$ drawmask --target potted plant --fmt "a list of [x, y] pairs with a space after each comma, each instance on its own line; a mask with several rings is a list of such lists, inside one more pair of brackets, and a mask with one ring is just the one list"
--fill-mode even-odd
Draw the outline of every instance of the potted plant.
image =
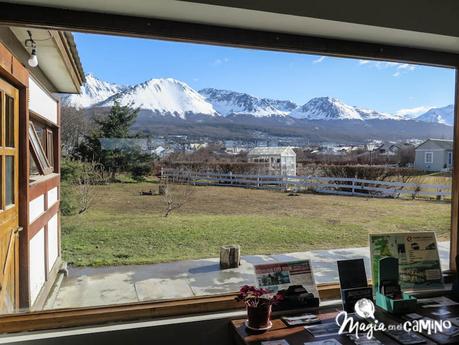
[[270, 319], [271, 317], [272, 305], [283, 299], [283, 295], [281, 293], [273, 294], [265, 289], [246, 285], [242, 286], [236, 299], [238, 301], [243, 301], [246, 306], [248, 319], [246, 323], [247, 327], [254, 330], [268, 330], [272, 325]]

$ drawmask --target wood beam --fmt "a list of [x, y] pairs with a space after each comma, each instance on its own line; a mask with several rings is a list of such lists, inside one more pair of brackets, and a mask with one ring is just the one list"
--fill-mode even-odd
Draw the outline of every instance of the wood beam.
[[454, 118], [453, 156], [452, 186], [451, 203], [451, 227], [450, 250], [450, 270], [456, 272], [457, 270], [455, 257], [458, 253], [459, 243], [459, 69], [456, 67], [455, 82], [455, 95]]
[[432, 65], [444, 67], [454, 67], [459, 65], [459, 54], [450, 53], [414, 48], [318, 37], [226, 27], [204, 24], [102, 13], [34, 6], [0, 2], [0, 24], [14, 26], [27, 26], [57, 30], [76, 31], [159, 39], [259, 49], [358, 58], [387, 60]]

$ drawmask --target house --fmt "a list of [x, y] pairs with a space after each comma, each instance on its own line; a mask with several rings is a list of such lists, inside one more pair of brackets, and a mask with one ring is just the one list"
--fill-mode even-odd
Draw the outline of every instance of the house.
[[40, 310], [48, 294], [62, 265], [61, 256], [59, 210], [60, 187], [60, 108], [56, 93], [78, 93], [84, 80], [84, 73], [76, 49], [72, 34], [66, 32], [41, 29], [30, 29], [2, 26], [0, 30], [0, 105], [0, 112], [3, 130], [0, 137], [5, 139], [0, 144], [1, 176], [4, 176], [4, 183], [0, 183], [2, 196], [0, 219], [0, 266], [2, 270], [0, 274], [0, 312], [4, 313], [22, 309]]
[[281, 175], [296, 176], [296, 154], [294, 150], [290, 147], [257, 147], [252, 149], [248, 153], [248, 162], [253, 163], [263, 163], [265, 169], [264, 173], [274, 175]]
[[374, 149], [373, 151], [378, 154], [384, 156], [394, 156], [398, 155], [401, 149], [400, 145], [399, 145], [392, 143], [384, 143]]
[[428, 139], [415, 148], [415, 160], [414, 167], [419, 170], [428, 171], [436, 171], [451, 170], [453, 162], [453, 140], [435, 139]]
[[242, 146], [232, 146], [234, 147], [229, 147], [225, 148], [225, 152], [228, 154], [235, 155], [237, 155], [248, 150], [246, 147]]

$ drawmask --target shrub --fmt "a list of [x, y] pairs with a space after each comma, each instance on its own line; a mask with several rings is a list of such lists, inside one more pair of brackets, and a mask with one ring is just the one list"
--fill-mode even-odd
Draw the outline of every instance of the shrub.
[[151, 164], [145, 163], [141, 164], [138, 164], [132, 167], [130, 172], [133, 179], [137, 181], [142, 181], [146, 178], [144, 177], [150, 175], [152, 171], [152, 167]]
[[77, 213], [78, 204], [76, 196], [72, 186], [70, 184], [63, 182], [61, 185], [61, 194], [60, 207], [60, 211], [62, 215], [67, 216], [73, 215]]
[[329, 177], [356, 178], [370, 180], [384, 180], [389, 177], [395, 176], [400, 177], [414, 176], [419, 174], [418, 170], [411, 168], [404, 168], [381, 166], [357, 165], [320, 165], [321, 175]]
[[78, 180], [79, 176], [81, 176], [83, 169], [83, 165], [84, 163], [78, 160], [74, 160], [66, 158], [62, 160], [61, 165], [61, 181], [64, 182], [73, 183]]

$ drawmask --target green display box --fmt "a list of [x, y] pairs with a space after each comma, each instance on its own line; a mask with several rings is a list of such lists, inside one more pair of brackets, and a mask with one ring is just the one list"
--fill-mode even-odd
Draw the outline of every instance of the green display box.
[[414, 297], [406, 293], [402, 293], [402, 299], [398, 300], [395, 300], [389, 297], [382, 294], [378, 291], [376, 291], [376, 305], [390, 313], [395, 314], [403, 314], [412, 312], [416, 310], [417, 306], [417, 299]]

